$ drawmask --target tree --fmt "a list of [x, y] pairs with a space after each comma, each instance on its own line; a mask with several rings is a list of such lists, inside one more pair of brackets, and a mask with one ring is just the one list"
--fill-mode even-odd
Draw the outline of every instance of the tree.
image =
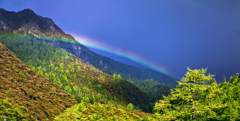
[[114, 81], [118, 81], [123, 80], [122, 76], [119, 74], [114, 73], [112, 76], [112, 77]]
[[222, 94], [221, 93], [221, 98], [222, 102], [224, 102], [226, 106], [226, 108], [222, 111], [224, 115], [221, 116], [221, 120], [231, 120], [233, 121], [240, 120], [240, 87], [240, 78], [239, 74], [236, 74], [232, 76], [229, 81], [226, 81], [220, 85]]
[[131, 103], [130, 102], [127, 106], [127, 108], [129, 111], [133, 111], [135, 108], [133, 104]]
[[171, 94], [163, 99], [156, 103], [154, 109], [156, 113], [156, 117], [161, 119], [164, 120], [201, 120], [216, 120], [218, 119], [217, 115], [220, 115], [218, 110], [223, 110], [225, 107], [225, 105], [221, 103], [220, 97], [219, 96], [221, 92], [219, 87], [214, 78], [213, 79], [214, 76], [210, 74], [206, 74], [207, 70], [205, 69], [194, 70], [188, 69], [188, 71], [179, 83], [179, 86], [175, 88], [177, 89], [172, 90]]

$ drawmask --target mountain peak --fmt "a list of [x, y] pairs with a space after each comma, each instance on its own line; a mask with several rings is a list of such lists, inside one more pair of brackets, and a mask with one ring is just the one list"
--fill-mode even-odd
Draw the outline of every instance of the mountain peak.
[[6, 10], [7, 9], [1, 8], [0, 9], [0, 13], [5, 12], [11, 12]]
[[73, 40], [75, 39], [71, 36], [65, 33], [55, 24], [53, 20], [47, 17], [43, 17], [38, 15], [31, 9], [24, 9], [18, 12], [11, 12], [4, 9], [0, 9], [0, 32], [3, 33], [7, 33], [11, 32], [24, 34], [41, 35], [49, 37], [60, 38], [67, 38], [71, 40]]
[[33, 10], [28, 8], [26, 9], [21, 10], [17, 12], [15, 11], [9, 11], [3, 8], [0, 8], [0, 14], [7, 14], [4, 16], [10, 15], [8, 14], [14, 15], [19, 14], [23, 14], [28, 15], [37, 16], [37, 15]]
[[22, 13], [23, 14], [36, 15], [36, 13], [31, 9], [24, 9], [20, 11], [19, 10], [18, 14]]

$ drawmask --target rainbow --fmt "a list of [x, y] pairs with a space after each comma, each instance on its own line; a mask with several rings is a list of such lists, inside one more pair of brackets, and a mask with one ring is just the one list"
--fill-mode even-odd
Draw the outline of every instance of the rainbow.
[[145, 66], [157, 71], [165, 74], [169, 76], [171, 76], [171, 75], [162, 65], [160, 66], [151, 62], [148, 60], [144, 59], [144, 57], [137, 54], [128, 50], [124, 50], [116, 47], [111, 46], [105, 43], [100, 42], [89, 38], [85, 36], [73, 33], [70, 34], [79, 42], [79, 43], [84, 45], [90, 48], [93, 48], [104, 51], [124, 57], [136, 62], [137, 62], [144, 65]]
[[84, 45], [90, 48], [93, 48], [107, 52], [120, 56], [127, 58], [132, 61], [137, 62], [144, 65], [145, 66], [162, 73], [171, 77], [175, 77], [170, 74], [163, 65], [158, 65], [153, 63], [148, 60], [144, 59], [144, 57], [137, 54], [128, 50], [124, 50], [116, 47], [111, 46], [105, 43], [100, 42], [89, 38], [82, 35], [74, 34], [75, 33], [70, 34], [75, 38], [76, 41], [72, 40], [72, 39], [61, 37], [58, 38], [50, 37], [43, 35], [26, 35], [18, 33], [2, 33], [4, 34], [0, 34], [0, 39], [4, 39], [6, 37], [16, 38], [33, 37], [50, 41], [59, 41], [77, 45], [80, 44]]

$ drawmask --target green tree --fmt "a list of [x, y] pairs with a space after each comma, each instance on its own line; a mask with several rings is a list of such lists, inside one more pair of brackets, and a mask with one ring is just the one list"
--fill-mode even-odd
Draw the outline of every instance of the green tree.
[[119, 81], [123, 80], [122, 76], [119, 74], [114, 73], [112, 76], [112, 77], [114, 81]]
[[127, 106], [127, 108], [129, 111], [133, 111], [135, 108], [133, 104], [131, 103], [130, 102]]
[[188, 70], [188, 71], [183, 78], [179, 83], [179, 86], [175, 88], [177, 89], [172, 90], [171, 94], [158, 102], [155, 106], [156, 116], [157, 118], [161, 118], [163, 120], [217, 120], [218, 118], [219, 112], [225, 108], [225, 105], [221, 103], [221, 100], [219, 96], [221, 92], [219, 87], [215, 80], [211, 74], [206, 74], [206, 69], [193, 70], [189, 69]]
[[240, 88], [240, 78], [239, 74], [236, 74], [231, 77], [229, 81], [226, 81], [220, 85], [222, 94], [220, 95], [221, 97], [222, 103], [223, 101], [226, 106], [226, 108], [222, 111], [224, 115], [221, 115], [221, 120], [231, 120], [233, 121], [240, 120]]

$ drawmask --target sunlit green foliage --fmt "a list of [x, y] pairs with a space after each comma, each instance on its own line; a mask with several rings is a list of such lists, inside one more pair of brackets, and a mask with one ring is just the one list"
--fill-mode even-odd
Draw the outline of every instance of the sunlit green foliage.
[[127, 108], [129, 111], [133, 111], [135, 107], [134, 106], [132, 103], [130, 103], [127, 105]]
[[1, 35], [0, 40], [20, 58], [24, 62], [34, 70], [41, 75], [45, 76], [51, 80], [61, 88], [70, 94], [71, 94], [80, 102], [81, 100], [105, 102], [109, 100], [114, 100], [114, 97], [110, 96], [110, 95], [107, 91], [97, 80], [107, 80], [105, 75], [87, 66], [77, 59], [74, 58], [68, 53], [64, 50], [59, 48], [55, 48], [49, 45], [43, 41], [31, 36], [25, 36], [12, 34], [10, 35]]
[[29, 119], [27, 114], [27, 110], [23, 107], [17, 105], [13, 105], [9, 102], [6, 100], [0, 100], [0, 121], [28, 121]]
[[123, 80], [122, 76], [119, 74], [114, 73], [112, 76], [112, 77], [114, 81], [118, 81]]
[[[239, 120], [239, 111], [240, 107], [239, 102], [239, 87], [233, 86], [239, 84], [239, 78], [234, 75], [230, 82], [226, 82], [222, 85], [218, 85], [211, 74], [206, 74], [206, 69], [194, 70], [189, 69], [183, 79], [179, 82], [179, 86], [172, 90], [171, 94], [158, 102], [155, 106], [155, 117], [162, 120], [179, 120], [183, 121], [188, 120], [198, 120], [202, 121], [209, 120]], [[237, 82], [236, 84], [232, 84], [233, 82]], [[235, 88], [235, 91], [230, 91]]]
[[[121, 75], [117, 74], [113, 74], [112, 77], [105, 74], [87, 65], [75, 58], [63, 49], [53, 47], [48, 44], [30, 36], [16, 36], [0, 36], [0, 40], [20, 58], [24, 62], [39, 74], [48, 78], [51, 80], [62, 89], [74, 96], [79, 103], [68, 109], [63, 113], [55, 118], [56, 121], [75, 120], [75, 121], [90, 120], [94, 121], [97, 120], [107, 121], [118, 120], [122, 121], [129, 120], [129, 121], [133, 120], [160, 121], [164, 120], [168, 121], [173, 120], [187, 121], [194, 120], [198, 121], [213, 120], [230, 121], [240, 120], [240, 78], [238, 74], [235, 75], [221, 84], [217, 83], [213, 75], [207, 73], [206, 69], [193, 70], [189, 69], [176, 88], [172, 90], [168, 96], [169, 89], [156, 83], [156, 81], [151, 80], [140, 83], [136, 83], [132, 82], [149, 96], [151, 101], [149, 101], [150, 105], [154, 103], [155, 100], [159, 100], [154, 107], [154, 115], [147, 115], [137, 110], [139, 106], [145, 109], [149, 109], [149, 104], [146, 106], [146, 100], [140, 98], [136, 98], [134, 93], [131, 93], [133, 89], [128, 82], [124, 81]], [[13, 106], [6, 102], [0, 100], [0, 118], [6, 118], [6, 115], [10, 115], [10, 119], [6, 120], [18, 120], [19, 117], [25, 120], [24, 117], [24, 109]], [[124, 97], [117, 98], [110, 93], [115, 92], [117, 94], [124, 95], [126, 99], [131, 99], [132, 103], [120, 101]], [[162, 99], [160, 99], [163, 95], [167, 95]], [[19, 76], [24, 76], [23, 74], [19, 73]], [[107, 80], [112, 79], [112, 81]], [[134, 104], [138, 107], [135, 107]]]
[[120, 105], [112, 104], [104, 104], [96, 103], [92, 104], [86, 103], [80, 103], [68, 109], [63, 113], [55, 118], [55, 121], [137, 121], [142, 120], [143, 116], [144, 118], [146, 114], [138, 112], [130, 111], [124, 107]]
[[221, 117], [222, 120], [240, 120], [240, 75], [238, 74], [236, 74], [231, 77], [229, 81], [225, 81], [224, 83], [220, 85], [221, 91], [221, 98], [222, 102], [226, 105], [224, 110], [222, 110], [223, 115]]
[[146, 98], [136, 97], [136, 94], [142, 94], [138, 89], [130, 83], [126, 81], [124, 81], [120, 75], [117, 75], [113, 78], [98, 70], [84, 63], [70, 54], [64, 50], [59, 48], [55, 48], [42, 40], [34, 37], [28, 36], [23, 36], [17, 35], [9, 36], [0, 35], [0, 41], [2, 42], [17, 55], [20, 59], [34, 70], [39, 74], [50, 79], [50, 80], [68, 93], [74, 96], [77, 101], [82, 103], [84, 102], [90, 104], [98, 103], [105, 104], [116, 104], [126, 106], [129, 102], [133, 101], [133, 104], [135, 104], [139, 101], [145, 103], [139, 103], [139, 107], [144, 107], [141, 105], [146, 105]]

